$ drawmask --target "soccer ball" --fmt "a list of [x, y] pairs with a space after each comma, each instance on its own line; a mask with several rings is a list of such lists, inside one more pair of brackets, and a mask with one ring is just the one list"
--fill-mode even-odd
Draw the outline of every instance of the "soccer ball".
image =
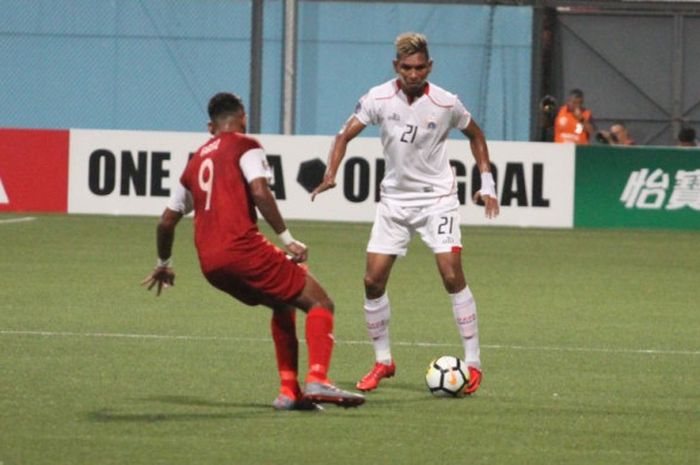
[[459, 358], [452, 356], [442, 356], [439, 358], [431, 361], [427, 369], [426, 377], [426, 381], [428, 388], [433, 395], [439, 397], [462, 397], [464, 394], [464, 389], [470, 379], [465, 365]]

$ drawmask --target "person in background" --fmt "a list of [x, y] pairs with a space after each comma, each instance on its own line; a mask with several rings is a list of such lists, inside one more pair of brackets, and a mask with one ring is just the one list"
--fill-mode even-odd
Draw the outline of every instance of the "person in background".
[[693, 128], [689, 127], [682, 127], [678, 135], [678, 141], [677, 146], [682, 147], [698, 147], [698, 142], [696, 138], [696, 132]]
[[566, 104], [561, 107], [554, 121], [554, 142], [561, 143], [565, 143], [588, 144], [592, 135], [596, 133], [591, 111], [583, 106], [584, 100], [584, 93], [579, 89], [573, 89], [569, 94]]
[[631, 137], [627, 128], [622, 122], [615, 122], [610, 127], [609, 131], [599, 131], [596, 135], [596, 139], [603, 144], [627, 146], [635, 145], [635, 141]]

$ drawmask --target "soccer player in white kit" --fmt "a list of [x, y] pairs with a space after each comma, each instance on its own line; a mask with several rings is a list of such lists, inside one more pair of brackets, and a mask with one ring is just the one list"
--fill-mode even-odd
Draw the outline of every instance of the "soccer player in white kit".
[[413, 233], [418, 233], [435, 255], [438, 269], [446, 291], [450, 294], [455, 321], [463, 340], [465, 359], [471, 379], [464, 393], [471, 394], [478, 389], [482, 378], [477, 318], [475, 300], [466, 282], [462, 268], [460, 223], [456, 181], [446, 153], [445, 143], [450, 129], [457, 128], [469, 139], [471, 150], [481, 174], [481, 188], [474, 196], [474, 201], [483, 200], [487, 217], [494, 218], [499, 212], [486, 141], [482, 131], [457, 97], [427, 80], [432, 68], [426, 37], [416, 33], [405, 33], [396, 38], [396, 59], [392, 62], [398, 78], [372, 88], [358, 103], [354, 113], [336, 136], [329, 155], [328, 167], [322, 181], [312, 193], [312, 200], [320, 193], [335, 187], [337, 170], [346, 152], [347, 144], [369, 124], [379, 125], [386, 164], [385, 175], [381, 185], [381, 196], [367, 249], [364, 310], [369, 335], [373, 343], [376, 361], [370, 372], [357, 383], [357, 388], [364, 391], [374, 390], [381, 380], [395, 375], [396, 367], [391, 354], [389, 334], [390, 304], [386, 289], [391, 269], [397, 256], [404, 256]]

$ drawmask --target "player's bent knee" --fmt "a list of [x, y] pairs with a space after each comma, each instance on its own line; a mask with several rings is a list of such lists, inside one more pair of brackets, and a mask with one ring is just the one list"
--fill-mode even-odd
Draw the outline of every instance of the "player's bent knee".
[[305, 287], [299, 296], [294, 300], [293, 305], [301, 309], [306, 312], [313, 308], [321, 307], [333, 312], [334, 310], [334, 302], [328, 295], [325, 290], [317, 280], [312, 275], [307, 275]]
[[322, 295], [304, 292], [292, 304], [306, 312], [314, 308], [323, 308], [329, 310], [332, 314], [334, 311], [334, 302], [326, 295]]
[[314, 307], [320, 307], [328, 310], [332, 313], [334, 313], [334, 302], [330, 298], [326, 296], [325, 298], [322, 298], [317, 301], [313, 306]]
[[327, 309], [332, 312], [334, 311], [334, 304], [333, 300], [329, 297], [325, 290], [316, 280], [309, 276], [309, 285], [307, 288], [309, 296], [312, 302], [312, 307], [321, 307]]

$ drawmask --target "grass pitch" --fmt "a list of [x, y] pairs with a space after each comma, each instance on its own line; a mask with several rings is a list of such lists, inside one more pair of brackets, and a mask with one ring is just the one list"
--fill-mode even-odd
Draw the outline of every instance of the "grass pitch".
[[[430, 252], [416, 239], [406, 258], [397, 262], [389, 286], [392, 309], [391, 335], [398, 371], [356, 411], [329, 407], [323, 413], [275, 412], [269, 407], [278, 387], [267, 310], [243, 306], [208, 286], [199, 271], [192, 243], [192, 221], [184, 220], [177, 232], [175, 251], [176, 286], [157, 299], [138, 285], [155, 262], [155, 218], [41, 215], [30, 221], [8, 222], [21, 216], [3, 214], [0, 222], [0, 464], [359, 464], [385, 463], [408, 464], [699, 464], [700, 451], [700, 232], [463, 228], [465, 270], [478, 304], [485, 380], [477, 395], [466, 399], [434, 399], [426, 391], [423, 378], [428, 361], [442, 354], [462, 355], [461, 343]], [[293, 233], [311, 247], [310, 267], [336, 301], [336, 346], [331, 376], [339, 385], [350, 389], [372, 364], [372, 348], [367, 342], [361, 305], [364, 250], [370, 225], [291, 222]]]

